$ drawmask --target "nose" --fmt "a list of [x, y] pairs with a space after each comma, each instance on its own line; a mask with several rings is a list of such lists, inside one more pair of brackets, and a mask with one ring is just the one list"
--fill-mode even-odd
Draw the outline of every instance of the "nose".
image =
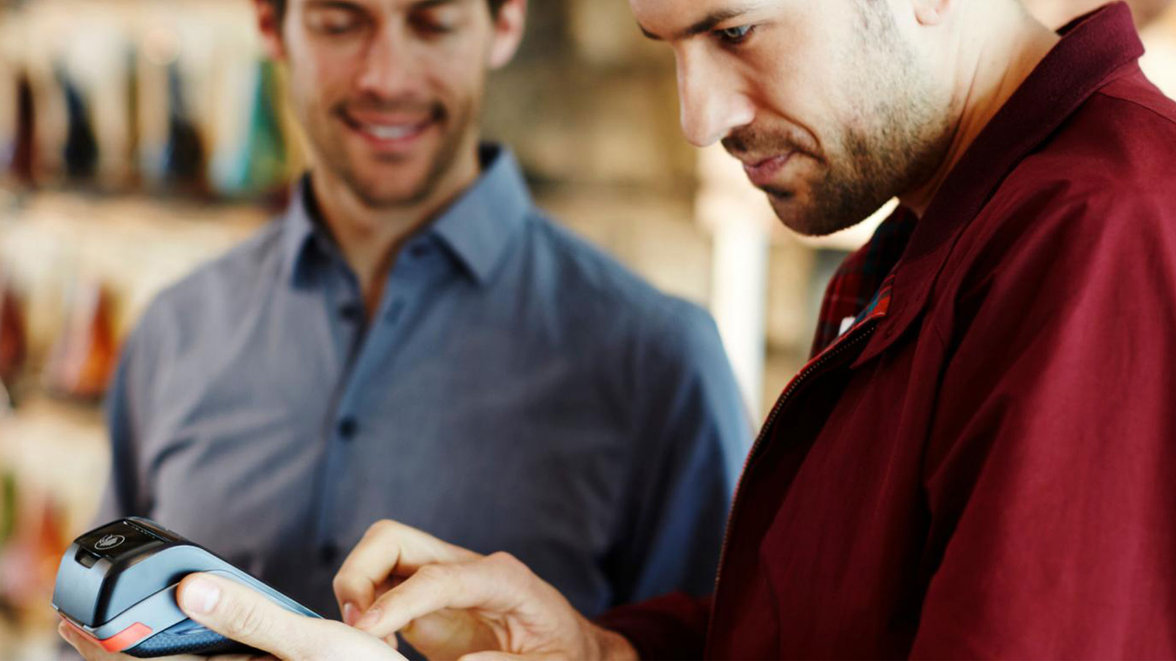
[[372, 34], [371, 39], [363, 53], [363, 61], [358, 80], [359, 91], [379, 97], [389, 97], [404, 92], [409, 85], [414, 67], [410, 61], [411, 53], [405, 38], [392, 25], [384, 24]]
[[725, 70], [699, 54], [683, 53], [677, 56], [677, 71], [680, 107], [680, 120], [683, 133], [689, 142], [698, 147], [708, 146], [724, 138], [733, 130], [751, 123], [754, 118], [754, 108], [747, 96], [740, 89], [740, 79], [736, 72]]

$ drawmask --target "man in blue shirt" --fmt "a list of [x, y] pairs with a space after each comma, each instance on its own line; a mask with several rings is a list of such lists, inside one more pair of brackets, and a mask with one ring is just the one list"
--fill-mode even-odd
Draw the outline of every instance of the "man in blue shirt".
[[710, 592], [733, 482], [750, 439], [735, 384], [713, 322], [700, 308], [664, 295], [544, 218], [534, 207], [515, 159], [504, 148], [478, 144], [478, 121], [486, 72], [509, 62], [523, 33], [524, 0], [258, 0], [259, 25], [272, 56], [289, 66], [293, 107], [308, 135], [314, 166], [299, 184], [286, 215], [246, 243], [161, 294], [128, 340], [109, 401], [113, 453], [111, 479], [99, 518], [144, 514], [202, 543], [322, 614], [337, 615], [330, 583], [344, 556], [375, 520], [389, 518], [408, 523], [470, 549], [512, 552], [557, 587], [585, 614], [679, 589], [699, 594]]

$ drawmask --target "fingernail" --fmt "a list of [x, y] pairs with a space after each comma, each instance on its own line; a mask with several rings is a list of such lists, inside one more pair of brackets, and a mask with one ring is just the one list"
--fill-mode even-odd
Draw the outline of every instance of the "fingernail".
[[203, 614], [211, 613], [220, 598], [220, 588], [208, 580], [197, 578], [187, 584], [182, 592], [182, 606], [187, 610]]
[[357, 619], [358, 619], [359, 614], [358, 610], [352, 603], [348, 602], [343, 605], [342, 612], [344, 623], [350, 626], [354, 626]]
[[363, 629], [371, 626], [377, 623], [381, 614], [379, 608], [371, 608], [355, 624], [355, 628]]

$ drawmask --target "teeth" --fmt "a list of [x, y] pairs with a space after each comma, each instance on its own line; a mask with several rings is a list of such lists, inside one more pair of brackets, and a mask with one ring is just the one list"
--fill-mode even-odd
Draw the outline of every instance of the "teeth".
[[393, 140], [402, 139], [414, 134], [419, 130], [419, 127], [414, 125], [408, 126], [390, 126], [380, 125], [364, 124], [360, 127], [366, 132], [381, 140]]

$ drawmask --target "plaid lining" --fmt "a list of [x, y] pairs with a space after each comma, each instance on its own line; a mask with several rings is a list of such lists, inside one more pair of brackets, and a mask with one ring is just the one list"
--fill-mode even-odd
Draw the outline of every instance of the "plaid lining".
[[902, 206], [896, 211], [879, 226], [872, 237], [864, 246], [847, 257], [832, 278], [826, 290], [818, 320], [818, 325], [811, 355], [816, 356], [829, 346], [842, 334], [843, 326], [847, 319], [853, 319], [852, 327], [874, 314], [884, 314], [889, 305], [892, 280], [891, 273], [902, 254], [913, 231], [917, 218]]

